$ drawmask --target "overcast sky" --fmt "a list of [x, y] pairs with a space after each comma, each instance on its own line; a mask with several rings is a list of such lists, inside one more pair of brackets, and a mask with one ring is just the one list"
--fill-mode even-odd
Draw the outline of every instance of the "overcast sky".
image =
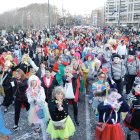
[[[70, 13], [75, 14], [90, 14], [93, 9], [100, 7], [104, 5], [104, 1], [106, 0], [48, 0], [51, 2], [49, 3], [55, 5], [60, 9], [62, 9], [62, 2], [63, 4], [63, 8], [68, 10]], [[32, 3], [46, 3], [49, 1], [47, 0], [1, 0], [0, 9], [0, 14], [6, 11], [17, 8], [23, 7], [28, 5]]]

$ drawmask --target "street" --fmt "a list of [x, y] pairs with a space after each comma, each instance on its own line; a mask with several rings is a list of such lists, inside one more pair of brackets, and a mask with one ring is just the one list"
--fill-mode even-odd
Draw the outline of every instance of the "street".
[[[72, 140], [94, 140], [93, 135], [94, 137], [95, 121], [94, 113], [92, 109], [89, 105], [88, 100], [88, 96], [86, 96], [83, 94], [81, 94], [80, 99], [80, 101], [78, 105], [79, 109], [79, 119], [80, 125], [78, 126], [76, 126], [76, 131], [75, 135], [71, 138], [69, 139]], [[41, 134], [39, 138], [34, 136], [33, 129], [32, 127], [28, 125], [27, 121], [27, 117], [28, 113], [27, 114], [26, 110], [22, 110], [21, 113], [20, 121], [19, 122], [20, 130], [13, 132], [10, 140], [42, 140]], [[4, 114], [5, 122], [6, 125], [11, 131], [14, 124], [14, 109], [13, 105], [11, 105], [8, 112]], [[71, 105], [70, 104], [69, 111], [70, 115], [72, 118], [73, 120], [73, 109]], [[133, 137], [136, 140], [138, 139], [138, 137], [136, 133], [132, 133]], [[48, 140], [51, 140], [48, 134], [47, 133]], [[2, 108], [3, 110], [3, 107]]]

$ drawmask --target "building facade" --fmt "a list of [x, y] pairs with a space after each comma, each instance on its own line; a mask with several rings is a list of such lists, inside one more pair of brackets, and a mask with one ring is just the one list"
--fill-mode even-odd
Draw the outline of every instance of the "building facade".
[[91, 19], [91, 25], [96, 27], [100, 26], [104, 26], [104, 8], [102, 7], [94, 10], [92, 10]]
[[105, 23], [108, 25], [114, 25], [131, 26], [136, 26], [140, 27], [140, 0], [106, 0], [105, 7]]

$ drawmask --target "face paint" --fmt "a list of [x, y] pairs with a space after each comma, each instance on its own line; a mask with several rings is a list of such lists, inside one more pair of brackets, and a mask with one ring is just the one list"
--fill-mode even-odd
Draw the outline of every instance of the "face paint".
[[114, 63], [119, 63], [120, 62], [120, 58], [116, 57], [113, 58]]

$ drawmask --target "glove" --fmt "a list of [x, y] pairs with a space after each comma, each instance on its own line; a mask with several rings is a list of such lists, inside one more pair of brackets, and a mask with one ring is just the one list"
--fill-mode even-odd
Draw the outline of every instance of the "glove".
[[89, 100], [89, 104], [92, 104], [93, 101], [91, 100], [93, 99]]
[[112, 85], [115, 84], [114, 80], [111, 80]]

